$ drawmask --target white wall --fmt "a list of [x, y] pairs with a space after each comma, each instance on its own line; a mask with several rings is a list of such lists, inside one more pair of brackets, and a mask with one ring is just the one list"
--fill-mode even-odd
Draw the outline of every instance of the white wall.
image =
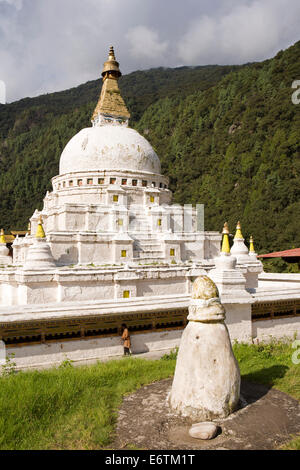
[[[13, 347], [7, 349], [7, 354], [14, 353], [14, 361], [19, 369], [49, 367], [61, 364], [64, 360], [68, 359], [83, 364], [89, 361], [124, 355], [121, 337], [113, 337], [85, 339], [74, 341], [55, 342], [37, 345]], [[133, 354], [143, 353], [153, 351], [169, 350], [179, 346], [182, 330], [175, 330], [171, 331], [136, 334], [131, 334], [132, 350]]]

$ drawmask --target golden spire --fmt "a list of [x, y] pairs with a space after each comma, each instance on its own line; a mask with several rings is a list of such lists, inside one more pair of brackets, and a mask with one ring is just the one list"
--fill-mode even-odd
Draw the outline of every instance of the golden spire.
[[2, 244], [6, 244], [6, 242], [3, 228], [2, 227], [0, 234], [0, 243]]
[[255, 253], [254, 242], [252, 234], [250, 237], [250, 247], [249, 252], [251, 253]]
[[222, 233], [223, 234], [223, 238], [222, 243], [221, 253], [230, 253], [229, 235], [229, 231], [228, 224], [229, 223], [225, 222]]
[[108, 60], [104, 64], [102, 73], [103, 79], [103, 83], [100, 97], [92, 117], [93, 124], [99, 114], [109, 118], [109, 117], [127, 120], [130, 118], [130, 114], [120, 93], [118, 85], [118, 80], [122, 74], [119, 68], [119, 64], [116, 60], [113, 47], [111, 45], [109, 52]]
[[122, 74], [119, 68], [119, 64], [116, 60], [113, 46], [111, 46], [109, 52], [108, 60], [104, 63], [103, 71], [102, 72], [103, 80], [110, 78], [118, 79]]
[[234, 238], [237, 239], [243, 239], [243, 235], [242, 234], [240, 221], [238, 221], [236, 228], [236, 233]]
[[40, 215], [37, 228], [35, 237], [38, 238], [44, 238], [46, 237], [43, 227], [42, 222], [42, 218]]

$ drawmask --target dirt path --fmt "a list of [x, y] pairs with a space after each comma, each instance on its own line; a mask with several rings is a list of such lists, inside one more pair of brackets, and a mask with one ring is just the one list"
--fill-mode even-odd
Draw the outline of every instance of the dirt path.
[[120, 411], [117, 426], [117, 438], [113, 446], [114, 449], [121, 449], [132, 448], [153, 450], [158, 449], [252, 449], [275, 449], [290, 440], [292, 434], [300, 433], [300, 405], [298, 401], [279, 391], [260, 385], [242, 382], [241, 395], [241, 408], [227, 419], [216, 421], [221, 427], [219, 435], [211, 441], [202, 441], [189, 437], [188, 430], [192, 423], [190, 420], [178, 417], [169, 409], [166, 400], [172, 384], [172, 379], [167, 379], [141, 388], [135, 393], [124, 398]]

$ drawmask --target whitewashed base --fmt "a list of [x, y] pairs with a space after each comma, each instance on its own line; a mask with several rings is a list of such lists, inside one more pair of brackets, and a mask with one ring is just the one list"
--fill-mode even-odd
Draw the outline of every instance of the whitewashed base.
[[[60, 365], [64, 360], [69, 360], [83, 364], [94, 361], [101, 360], [123, 355], [123, 347], [121, 337], [108, 337], [101, 338], [40, 344], [36, 345], [7, 348], [7, 354], [14, 354], [14, 361], [17, 365], [17, 369], [38, 368], [45, 368]], [[175, 330], [173, 331], [148, 333], [131, 335], [132, 348], [132, 353], [136, 354], [154, 351], [168, 351], [179, 346], [182, 330]]]

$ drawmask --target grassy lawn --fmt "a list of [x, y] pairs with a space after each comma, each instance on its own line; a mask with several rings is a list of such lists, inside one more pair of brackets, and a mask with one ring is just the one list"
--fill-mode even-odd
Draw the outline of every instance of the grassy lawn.
[[[73, 367], [66, 363], [61, 367], [39, 372], [23, 372], [0, 377], [0, 449], [97, 449], [110, 446], [113, 438], [118, 407], [121, 403], [123, 395], [134, 391], [141, 386], [173, 375], [176, 361], [174, 353], [159, 360], [151, 361], [134, 358], [129, 358], [96, 364], [92, 366]], [[253, 345], [235, 344], [234, 350], [240, 365], [242, 376], [249, 381], [271, 385], [300, 400], [300, 365], [293, 364], [291, 358], [294, 351], [289, 344], [274, 343], [269, 345]], [[290, 443], [289, 448], [300, 448], [300, 438]]]

